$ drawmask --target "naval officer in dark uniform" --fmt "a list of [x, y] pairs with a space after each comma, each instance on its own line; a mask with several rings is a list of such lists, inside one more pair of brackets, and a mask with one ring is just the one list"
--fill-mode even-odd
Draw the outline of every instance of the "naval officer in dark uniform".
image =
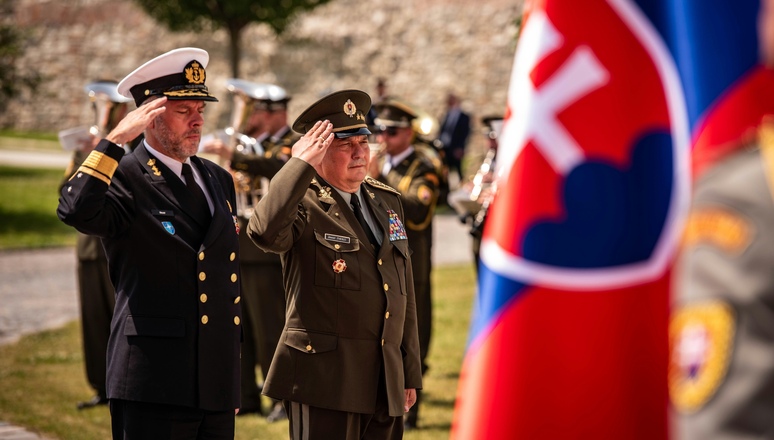
[[370, 157], [365, 116], [370, 106], [370, 96], [358, 90], [343, 90], [326, 96], [306, 109], [294, 122], [293, 129], [305, 134], [293, 147], [291, 160], [274, 176], [268, 192], [260, 202], [248, 225], [249, 236], [260, 248], [281, 254], [286, 295], [286, 323], [264, 386], [264, 393], [273, 398], [283, 400], [288, 411], [290, 435], [292, 439], [397, 439], [403, 436], [403, 415], [414, 403], [422, 382], [413, 277], [403, 209], [397, 190], [366, 176]]
[[[117, 87], [120, 94], [133, 98], [138, 107], [102, 140], [62, 189], [58, 211], [61, 220], [82, 232], [100, 236], [107, 255], [111, 279], [116, 291], [116, 302], [108, 348], [107, 385], [114, 439], [234, 439], [234, 411], [240, 406], [239, 385], [239, 354], [242, 329], [238, 266], [238, 228], [235, 215], [235, 195], [232, 177], [220, 166], [196, 157], [206, 101], [216, 101], [205, 85], [208, 52], [194, 48], [180, 48], [154, 58], [125, 77]], [[121, 145], [137, 137], [144, 129], [145, 140], [128, 156]]]
[[[426, 360], [432, 335], [431, 256], [433, 231], [432, 224], [439, 191], [439, 177], [431, 158], [425, 153], [432, 147], [418, 144], [413, 122], [418, 116], [418, 112], [411, 106], [395, 98], [389, 98], [374, 105], [376, 113], [375, 125], [379, 131], [377, 137], [381, 148], [372, 161], [368, 175], [397, 189], [401, 194], [401, 201], [405, 211], [408, 242], [412, 252], [412, 260], [417, 309], [419, 341], [423, 376], [427, 369]], [[417, 428], [419, 407], [421, 400], [421, 393], [417, 392], [417, 402], [406, 416], [405, 424], [408, 429]]]

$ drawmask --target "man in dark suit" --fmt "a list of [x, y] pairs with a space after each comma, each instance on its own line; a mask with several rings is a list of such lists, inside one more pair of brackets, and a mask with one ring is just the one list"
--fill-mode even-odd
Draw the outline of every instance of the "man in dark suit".
[[[119, 83], [118, 92], [134, 99], [138, 108], [126, 116], [99, 144], [63, 187], [57, 212], [61, 220], [84, 233], [100, 236], [107, 255], [110, 274], [117, 295], [108, 348], [107, 393], [110, 403], [114, 439], [233, 439], [235, 410], [239, 407], [239, 354], [242, 329], [238, 266], [238, 228], [235, 215], [235, 195], [232, 177], [217, 164], [196, 157], [206, 101], [218, 101], [205, 86], [208, 52], [194, 48], [182, 48], [165, 53], [142, 65]], [[145, 140], [128, 156], [121, 147], [144, 131]]]
[[[412, 252], [412, 262], [416, 297], [420, 354], [423, 376], [427, 369], [426, 361], [432, 333], [431, 259], [432, 239], [432, 223], [439, 190], [439, 177], [432, 159], [432, 147], [417, 142], [413, 123], [419, 113], [411, 106], [394, 98], [389, 98], [374, 105], [376, 112], [375, 125], [379, 131], [377, 137], [380, 147], [380, 153], [372, 159], [369, 175], [374, 178], [395, 188], [401, 193], [401, 201], [405, 211], [408, 242]], [[421, 399], [421, 393], [417, 391], [417, 402], [406, 415], [405, 426], [408, 430], [417, 427], [419, 406]]]
[[461, 167], [461, 163], [464, 156], [470, 131], [470, 116], [460, 108], [460, 99], [453, 93], [447, 94], [447, 111], [440, 128], [439, 140], [443, 150], [449, 173], [455, 172], [458, 178], [457, 183], [461, 182], [463, 177]]
[[[230, 146], [218, 139], [205, 143], [202, 147], [203, 151], [218, 154], [237, 175], [238, 193], [238, 207], [240, 227], [245, 228], [254, 208], [267, 188], [270, 180], [290, 157], [291, 147], [300, 136], [289, 128], [287, 120], [287, 107], [291, 98], [284, 88], [274, 84], [256, 83], [239, 79], [229, 79], [226, 85], [238, 104], [234, 109], [241, 114], [244, 120], [235, 131], [239, 136], [239, 141]], [[252, 331], [245, 332], [242, 354], [242, 406], [239, 415], [261, 412], [260, 395], [256, 380], [255, 365], [259, 363], [264, 379], [268, 372], [285, 321], [284, 294], [281, 262], [278, 254], [265, 252], [255, 246], [245, 234], [240, 234], [240, 263], [243, 294], [243, 325]], [[275, 402], [266, 418], [269, 423], [287, 418], [281, 402]]]
[[293, 146], [293, 156], [275, 176], [268, 192], [260, 202], [248, 225], [248, 235], [260, 248], [281, 254], [286, 295], [286, 323], [264, 386], [264, 393], [273, 398], [283, 400], [290, 420], [290, 436], [294, 439], [400, 439], [403, 434], [403, 415], [415, 402], [417, 389], [421, 388], [421, 370], [413, 278], [403, 208], [396, 190], [366, 176], [370, 157], [365, 116], [371, 104], [367, 93], [355, 90], [343, 90], [326, 96], [310, 106], [294, 121], [293, 130], [306, 134]]

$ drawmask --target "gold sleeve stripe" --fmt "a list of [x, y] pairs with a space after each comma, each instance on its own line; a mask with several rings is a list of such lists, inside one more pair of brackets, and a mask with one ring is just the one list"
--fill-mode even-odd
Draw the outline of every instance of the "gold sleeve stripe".
[[111, 184], [111, 179], [99, 172], [90, 168], [83, 166], [81, 166], [78, 170], [76, 174], [83, 172], [81, 173], [87, 174], [96, 178], [104, 182], [109, 185]]
[[97, 151], [92, 151], [82, 165], [93, 169], [104, 175], [110, 180], [118, 166], [118, 161], [108, 156], [104, 155], [104, 153]]

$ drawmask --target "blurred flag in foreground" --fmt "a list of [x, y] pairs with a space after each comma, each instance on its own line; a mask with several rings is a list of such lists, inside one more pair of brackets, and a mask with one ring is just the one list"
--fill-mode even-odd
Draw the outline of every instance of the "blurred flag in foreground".
[[[699, 7], [686, 1], [576, 0], [547, 0], [533, 4], [525, 17], [509, 87], [507, 117], [497, 157], [497, 195], [489, 213], [482, 244], [479, 291], [468, 348], [462, 370], [452, 430], [453, 439], [668, 439], [667, 383], [670, 268], [689, 201], [691, 142], [701, 135], [709, 110], [734, 79], [698, 81], [713, 72], [699, 71], [691, 39], [699, 28], [721, 31], [722, 25], [701, 23], [708, 14], [686, 15]], [[723, 8], [720, 0], [700, 2], [703, 9]], [[716, 56], [731, 53], [723, 48], [715, 51]], [[734, 25], [755, 27], [754, 21]], [[737, 76], [751, 66], [735, 70]]]
[[774, 110], [773, 72], [758, 66], [757, 1], [693, 0], [545, 0], [532, 3], [525, 17], [508, 92], [507, 118], [499, 146], [497, 196], [489, 213], [482, 244], [479, 290], [468, 347], [462, 370], [452, 430], [453, 439], [663, 439], [668, 438], [667, 383], [670, 268], [689, 201], [691, 147], [695, 173], [760, 122], [761, 115]]

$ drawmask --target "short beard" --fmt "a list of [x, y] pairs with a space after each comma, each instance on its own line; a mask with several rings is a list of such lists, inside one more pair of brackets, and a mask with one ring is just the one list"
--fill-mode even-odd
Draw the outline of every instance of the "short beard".
[[197, 153], [198, 149], [198, 145], [189, 145], [190, 141], [185, 138], [192, 133], [200, 134], [200, 129], [192, 129], [185, 133], [179, 136], [175, 136], [171, 131], [162, 118], [162, 116], [158, 116], [155, 121], [156, 135], [160, 142], [165, 154], [182, 162]]

